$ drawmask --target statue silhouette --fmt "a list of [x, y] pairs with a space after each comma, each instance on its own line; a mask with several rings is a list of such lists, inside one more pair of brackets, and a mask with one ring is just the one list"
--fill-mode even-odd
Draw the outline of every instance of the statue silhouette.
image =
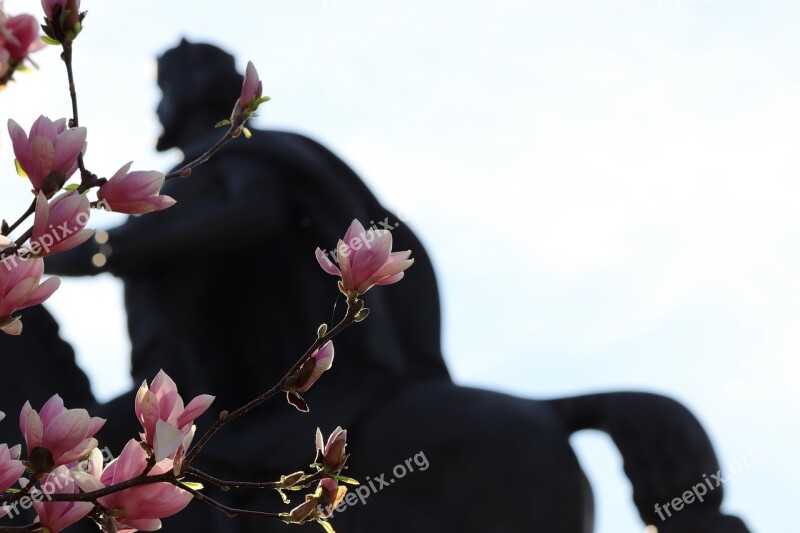
[[[90, 241], [78, 249], [46, 258], [47, 272], [74, 277], [108, 271], [123, 280], [131, 343], [131, 373], [137, 385], [163, 368], [175, 379], [184, 398], [207, 392], [218, 396], [209, 413], [197, 422], [201, 432], [221, 409], [234, 409], [272, 386], [314, 340], [318, 324], [330, 321], [338, 293], [334, 279], [320, 269], [313, 256], [316, 246], [332, 248], [352, 220], [393, 225], [394, 250], [411, 249], [415, 262], [400, 284], [373, 289], [364, 298], [372, 314], [335, 338], [335, 365], [305, 396], [312, 409], [303, 415], [281, 400], [271, 401], [222, 430], [197, 458], [197, 466], [224, 479], [269, 480], [304, 467], [314, 458], [313, 435], [318, 426], [327, 434], [339, 424], [348, 430], [349, 475], [363, 483], [331, 521], [339, 533], [469, 531], [587, 533], [593, 530], [593, 493], [568, 440], [573, 432], [591, 428], [609, 433], [621, 453], [642, 522], [656, 525], [660, 533], [736, 533], [749, 531], [740, 519], [721, 513], [722, 486], [661, 520], [655, 506], [677, 498], [720, 468], [712, 444], [698, 421], [684, 406], [669, 398], [644, 392], [610, 392], [554, 399], [523, 398], [453, 383], [441, 352], [439, 290], [431, 261], [412, 229], [387, 210], [345, 162], [315, 140], [294, 132], [254, 130], [252, 139], [236, 138], [189, 177], [169, 180], [162, 191], [179, 202], [165, 211], [134, 217], [108, 232], [107, 244]], [[222, 135], [213, 125], [228, 115], [243, 83], [232, 56], [214, 45], [183, 40], [158, 58], [158, 84], [164, 94], [157, 112], [163, 127], [158, 150], [179, 149], [187, 162], [199, 156]], [[3, 356], [24, 362], [36, 376], [75, 370], [70, 348], [57, 339], [57, 328], [44, 309], [26, 311], [23, 339], [0, 338]], [[115, 453], [140, 430], [132, 411], [134, 390], [100, 406], [88, 398], [85, 376], [73, 384], [47, 382], [50, 392], [62, 391], [110, 420], [97, 437]], [[285, 531], [287, 524], [243, 517], [230, 518], [197, 500], [183, 512], [163, 521], [166, 531]], [[230, 506], [269, 511], [289, 510], [272, 491], [219, 491], [207, 486], [206, 494]], [[103, 268], [92, 267], [93, 254], [107, 255]], [[16, 389], [12, 400], [26, 397]]]

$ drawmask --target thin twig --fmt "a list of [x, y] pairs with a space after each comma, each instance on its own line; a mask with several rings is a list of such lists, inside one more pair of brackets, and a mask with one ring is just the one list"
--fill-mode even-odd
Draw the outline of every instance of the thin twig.
[[232, 126], [221, 139], [203, 154], [193, 161], [170, 173], [165, 176], [165, 180], [181, 177], [188, 177], [191, 173], [193, 169], [199, 166], [207, 161], [228, 142], [238, 136], [239, 127], [238, 128]]
[[272, 513], [268, 512], [242, 509], [233, 508], [220, 503], [215, 500], [204, 495], [198, 491], [182, 485], [177, 480], [172, 483], [180, 488], [192, 494], [197, 499], [202, 501], [223, 512], [228, 516], [232, 518], [239, 515], [282, 520], [280, 513]]
[[31, 204], [25, 212], [21, 215], [19, 219], [9, 226], [6, 236], [11, 234], [22, 222], [35, 212], [36, 202], [35, 197]]
[[[188, 467], [185, 473], [191, 475], [208, 482], [224, 490], [231, 488], [268, 489], [288, 489], [289, 487], [283, 486], [282, 482], [254, 482], [232, 481], [222, 480], [197, 469], [193, 467]], [[323, 477], [319, 472], [291, 486], [293, 487], [306, 488]]]

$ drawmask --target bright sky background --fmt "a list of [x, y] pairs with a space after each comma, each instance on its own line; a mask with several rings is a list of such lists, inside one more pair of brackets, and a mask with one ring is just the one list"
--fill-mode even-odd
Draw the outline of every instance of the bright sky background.
[[[154, 57], [183, 37], [218, 44], [236, 55], [241, 69], [252, 59], [271, 98], [254, 126], [297, 130], [324, 142], [355, 168], [386, 204], [404, 215], [431, 252], [441, 281], [447, 361], [458, 382], [536, 398], [625, 389], [661, 392], [685, 403], [705, 425], [728, 472], [750, 460], [726, 485], [726, 509], [744, 518], [754, 532], [794, 532], [788, 518], [790, 497], [796, 495], [799, 392], [794, 382], [800, 368], [800, 208], [800, 72], [795, 68], [800, 52], [800, 5], [796, 1], [694, 0], [427, 1], [423, 0], [149, 1], [82, 2], [89, 14], [74, 53], [82, 125], [89, 127], [87, 162], [95, 172], [107, 176], [131, 159], [135, 169], [168, 169], [178, 157], [152, 150], [158, 132]], [[62, 322], [63, 336], [73, 343], [99, 397], [106, 399], [127, 387], [127, 348], [119, 285], [110, 277], [67, 281], [47, 304]], [[604, 435], [582, 434], [572, 440], [593, 485], [597, 500], [597, 533], [642, 532], [616, 450]], [[42, 71], [22, 76], [0, 95], [3, 122], [10, 115], [27, 129], [39, 113], [55, 118], [69, 114], [66, 79], [55, 47], [35, 55]], [[14, 219], [31, 200], [25, 182], [15, 176], [8, 137], [0, 135], [0, 159], [5, 169], [0, 215]], [[39, 2], [5, 0], [9, 13], [38, 10]], [[109, 227], [121, 219], [101, 213], [94, 226]]]

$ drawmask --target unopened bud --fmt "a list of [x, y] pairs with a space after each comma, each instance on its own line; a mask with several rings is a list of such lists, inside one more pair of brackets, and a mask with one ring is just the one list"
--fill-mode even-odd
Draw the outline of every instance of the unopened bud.
[[305, 474], [301, 471], [299, 471], [286, 476], [282, 475], [280, 482], [280, 488], [288, 488], [292, 487], [298, 483], [302, 479]]

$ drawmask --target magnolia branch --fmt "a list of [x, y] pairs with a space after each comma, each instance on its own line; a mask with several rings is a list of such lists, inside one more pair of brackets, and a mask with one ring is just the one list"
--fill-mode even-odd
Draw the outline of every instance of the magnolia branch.
[[211, 157], [219, 151], [226, 143], [239, 136], [239, 128], [237, 127], [231, 126], [223, 137], [209, 149], [196, 159], [176, 170], [164, 176], [166, 180], [180, 177], [183, 178], [190, 176], [193, 169], [208, 161]]
[[355, 321], [358, 314], [363, 308], [363, 300], [348, 299], [348, 309], [344, 318], [331, 330], [317, 338], [298, 361], [281, 379], [276, 385], [260, 396], [247, 404], [231, 412], [223, 411], [218, 419], [206, 432], [197, 443], [187, 454], [184, 460], [184, 465], [189, 466], [194, 458], [214, 435], [223, 426], [260, 405], [276, 394], [283, 391], [287, 380], [306, 363], [313, 353]]

